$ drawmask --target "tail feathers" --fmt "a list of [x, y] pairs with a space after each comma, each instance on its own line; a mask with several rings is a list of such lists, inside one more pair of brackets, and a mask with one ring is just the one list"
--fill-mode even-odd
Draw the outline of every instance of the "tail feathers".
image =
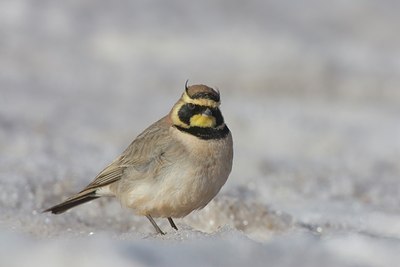
[[74, 207], [85, 203], [98, 198], [100, 197], [96, 195], [94, 191], [84, 194], [79, 194], [70, 198], [63, 202], [59, 204], [45, 210], [42, 212], [50, 212], [54, 214], [59, 214], [64, 212]]

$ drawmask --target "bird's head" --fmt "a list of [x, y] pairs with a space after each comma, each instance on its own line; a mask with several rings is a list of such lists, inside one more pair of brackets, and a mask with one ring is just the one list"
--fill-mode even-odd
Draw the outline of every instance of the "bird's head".
[[219, 91], [204, 85], [196, 85], [188, 86], [186, 81], [184, 93], [172, 109], [170, 114], [172, 122], [176, 126], [188, 129], [191, 128], [219, 128], [224, 126], [224, 120], [219, 108], [220, 104], [220, 95]]

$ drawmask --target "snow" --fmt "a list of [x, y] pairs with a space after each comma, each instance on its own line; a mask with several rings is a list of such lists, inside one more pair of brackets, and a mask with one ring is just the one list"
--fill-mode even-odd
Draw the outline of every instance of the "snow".
[[[336, 1], [328, 4], [313, 0], [275, 2], [265, 1], [204, 1], [196, 3], [181, 1], [149, 1], [145, 3], [134, 1], [40, 1], [40, 5], [27, 0], [2, 0], [0, 7], [0, 266], [245, 266], [397, 266], [400, 261], [400, 90], [400, 38], [395, 27], [399, 22], [397, 1]], [[115, 199], [99, 199], [60, 215], [42, 214], [42, 210], [59, 202], [89, 183], [98, 172], [112, 160], [148, 125], [167, 113], [182, 92], [186, 78], [190, 84], [201, 83], [220, 88], [222, 96], [222, 112], [233, 134], [235, 153], [233, 171], [222, 191], [207, 207], [184, 218], [175, 220], [180, 231], [173, 230], [165, 219], [155, 219], [167, 235], [157, 236], [147, 219], [133, 215], [131, 211], [122, 209]]]

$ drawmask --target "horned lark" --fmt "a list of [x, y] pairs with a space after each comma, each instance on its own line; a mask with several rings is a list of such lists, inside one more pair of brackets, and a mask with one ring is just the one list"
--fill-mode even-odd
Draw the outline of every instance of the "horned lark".
[[152, 217], [168, 218], [171, 227], [178, 230], [172, 218], [181, 218], [195, 210], [202, 209], [214, 198], [226, 181], [231, 171], [233, 155], [232, 137], [230, 131], [224, 122], [220, 109], [220, 95], [218, 91], [204, 85], [194, 85], [188, 87], [186, 82], [184, 92], [169, 114], [153, 124], [145, 130], [129, 145], [125, 151], [108, 166], [96, 176], [94, 180], [84, 189], [63, 202], [44, 211], [59, 214], [73, 207], [103, 196], [114, 196], [121, 202], [122, 206], [132, 209], [136, 214], [146, 216], [159, 234], [164, 234]]

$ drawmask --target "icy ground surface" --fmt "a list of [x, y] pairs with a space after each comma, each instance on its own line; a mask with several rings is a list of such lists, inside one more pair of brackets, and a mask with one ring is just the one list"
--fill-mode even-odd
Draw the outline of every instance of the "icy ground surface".
[[[175, 1], [169, 6], [157, 1], [140, 4], [133, 1], [110, 2], [106, 1], [41, 1], [39, 5], [27, 0], [3, 0], [0, 4], [0, 266], [332, 266], [400, 266], [400, 38], [394, 26], [399, 24], [397, 1], [336, 1], [331, 7], [316, 0], [290, 1], [286, 4], [252, 1], [243, 6], [235, 1], [204, 1], [197, 5]], [[44, 209], [59, 202], [89, 183], [98, 172], [112, 160], [148, 125], [167, 113], [182, 92], [184, 82], [188, 77], [193, 84], [200, 82], [219, 87], [222, 95], [222, 111], [234, 137], [235, 155], [232, 174], [220, 194], [203, 210], [177, 220], [178, 232], [170, 228], [166, 220], [155, 219], [168, 235], [158, 236], [148, 221], [125, 210], [113, 199], [97, 200], [58, 216], [40, 213]]]

